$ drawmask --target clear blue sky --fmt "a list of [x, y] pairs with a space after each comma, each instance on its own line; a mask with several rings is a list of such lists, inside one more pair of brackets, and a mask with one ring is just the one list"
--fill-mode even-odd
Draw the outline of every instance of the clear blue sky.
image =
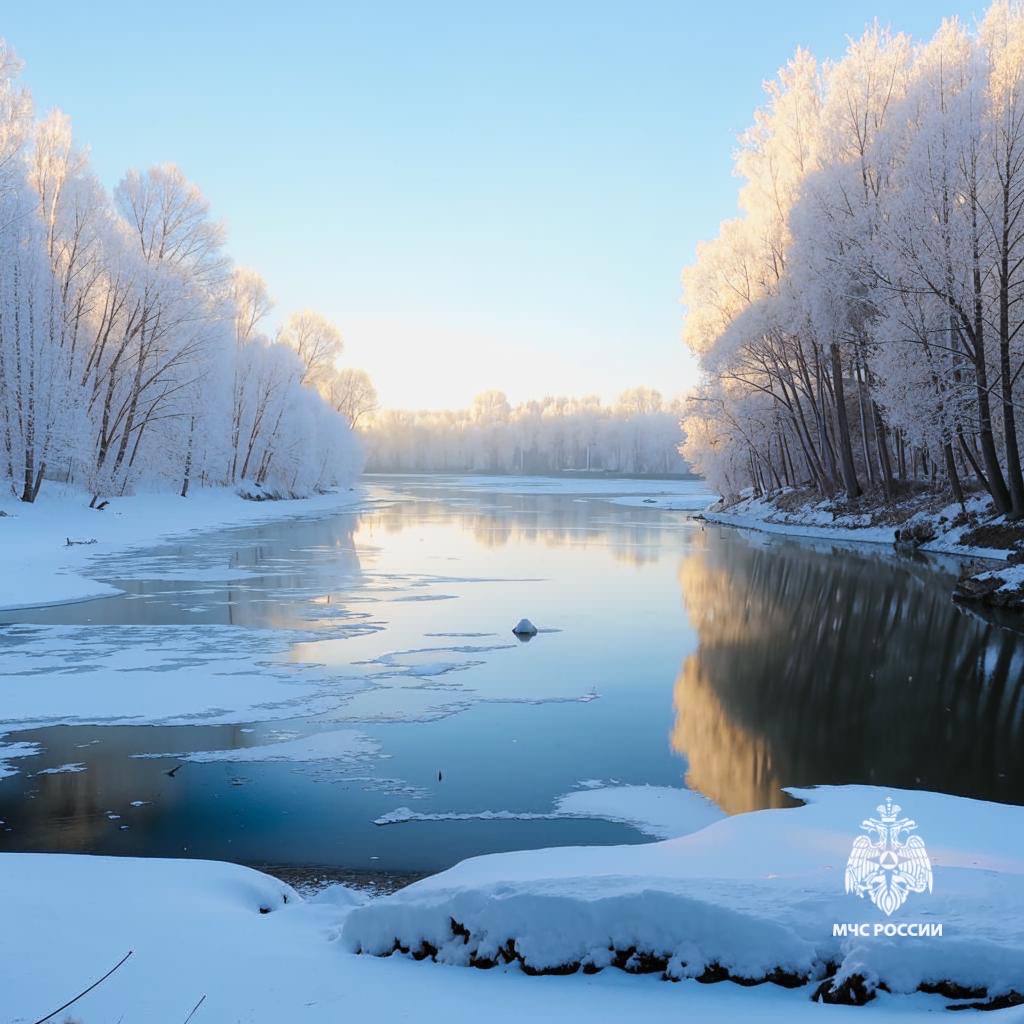
[[460, 406], [485, 387], [503, 387], [514, 401], [549, 393], [613, 395], [629, 384], [650, 384], [669, 394], [684, 389], [693, 377], [680, 343], [679, 274], [701, 240], [735, 209], [731, 152], [761, 98], [761, 86], [800, 44], [831, 58], [874, 17], [919, 36], [930, 36], [946, 13], [972, 19], [985, 5], [925, 0], [634, 2], [402, 2], [179, 0], [174, 3], [54, 1], [5, 5], [0, 31], [20, 52], [40, 111], [57, 105], [68, 111], [104, 182], [113, 185], [126, 168], [173, 160], [198, 182], [229, 227], [232, 256], [264, 274], [282, 313], [308, 305], [336, 319], [347, 338], [347, 360], [372, 372], [386, 406]]

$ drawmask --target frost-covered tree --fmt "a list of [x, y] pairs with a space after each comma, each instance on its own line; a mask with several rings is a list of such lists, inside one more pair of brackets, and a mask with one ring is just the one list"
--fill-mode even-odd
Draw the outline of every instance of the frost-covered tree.
[[341, 334], [323, 318], [308, 311], [290, 318], [274, 343], [262, 331], [272, 304], [258, 274], [230, 266], [222, 226], [213, 219], [203, 193], [172, 164], [127, 173], [111, 195], [101, 187], [74, 139], [69, 119], [58, 111], [36, 123], [28, 93], [16, 84], [20, 66], [10, 49], [0, 41], [0, 424], [3, 472], [22, 501], [33, 502], [47, 479], [55, 478], [89, 488], [95, 501], [143, 486], [173, 488], [186, 497], [192, 487], [246, 481], [296, 494], [350, 480], [360, 467], [361, 453], [346, 417], [320, 395], [320, 388], [335, 375]]
[[1024, 516], [1024, 491], [1017, 412], [1024, 361], [1024, 236], [1024, 7], [1016, 0], [997, 0], [974, 33], [949, 20], [925, 46], [871, 25], [839, 61], [820, 68], [802, 51], [781, 71], [739, 152], [740, 216], [722, 225], [718, 238], [702, 246], [683, 278], [687, 315], [684, 337], [706, 371], [703, 385], [687, 409], [687, 455], [729, 493], [802, 484], [855, 498], [865, 486], [889, 497], [914, 482], [948, 490], [962, 502], [965, 479], [989, 491], [998, 510]]
[[277, 341], [290, 346], [297, 352], [303, 366], [300, 383], [319, 388], [327, 386], [335, 365], [343, 350], [341, 333], [336, 326], [320, 314], [310, 310], [304, 310], [290, 316], [277, 335]]
[[329, 404], [344, 417], [350, 428], [355, 429], [361, 420], [373, 413], [378, 408], [378, 395], [369, 375], [362, 369], [345, 368], [337, 371], [329, 377], [322, 391]]

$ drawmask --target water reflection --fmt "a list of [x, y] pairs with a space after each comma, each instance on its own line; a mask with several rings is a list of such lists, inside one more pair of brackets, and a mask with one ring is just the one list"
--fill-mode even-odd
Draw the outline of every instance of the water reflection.
[[[597, 821], [507, 820], [438, 821], [381, 830], [373, 820], [403, 804], [422, 812], [550, 811], [556, 799], [588, 779], [678, 787], [682, 777], [732, 813], [785, 803], [782, 785], [859, 782], [921, 787], [1024, 803], [1020, 733], [1024, 638], [959, 613], [949, 600], [949, 577], [933, 565], [895, 560], [890, 552], [822, 547], [707, 527], [676, 513], [565, 494], [505, 494], [413, 482], [375, 493], [378, 500], [355, 512], [212, 534], [111, 559], [99, 575], [125, 589], [123, 597], [4, 616], [16, 624], [0, 629], [0, 708], [14, 739], [41, 747], [0, 784], [0, 849], [72, 850], [396, 871], [434, 870], [474, 854], [542, 846], [643, 841], [625, 825]], [[171, 752], [234, 751], [344, 730], [363, 733], [381, 753], [361, 760], [187, 761], [173, 777]], [[509, 630], [522, 616], [554, 631], [520, 645]], [[84, 772], [45, 774], [69, 763], [86, 764]], [[233, 709], [235, 725], [217, 724], [220, 708]]]
[[782, 805], [789, 799], [779, 789], [784, 785], [871, 783], [933, 790], [1019, 803], [1024, 801], [1024, 748], [1020, 745], [1024, 659], [1020, 635], [959, 611], [950, 600], [950, 578], [911, 561], [893, 562], [888, 555], [836, 550], [829, 557], [800, 543], [747, 540], [735, 534], [724, 544], [718, 535], [688, 552], [678, 571], [683, 603], [699, 638], [696, 650], [685, 659], [675, 685], [672, 746], [689, 759], [687, 781], [731, 813]]
[[[510, 495], [413, 486], [375, 492], [375, 500], [350, 513], [228, 530], [126, 554], [95, 565], [97, 576], [124, 589], [121, 597], [0, 616], [0, 715], [13, 739], [40, 746], [0, 787], [0, 849], [226, 858], [250, 863], [311, 864], [372, 871], [433, 870], [474, 854], [539, 846], [641, 841], [644, 837], [622, 824], [596, 820], [509, 820], [419, 823], [415, 828], [379, 829], [374, 819], [404, 804], [426, 812], [549, 812], [557, 797], [594, 778], [678, 786], [681, 764], [666, 742], [669, 680], [694, 637], [679, 620], [675, 560], [697, 530], [684, 517], [565, 494]], [[180, 753], [265, 748], [346, 730], [361, 734], [381, 757], [186, 760], [172, 777]], [[526, 614], [544, 630], [530, 645], [517, 643], [510, 628]], [[623, 630], [623, 609], [630, 611], [628, 642]]]
[[637, 513], [620, 509], [611, 512], [601, 502], [562, 495], [513, 494], [484, 492], [457, 500], [419, 497], [377, 509], [361, 518], [359, 538], [369, 538], [376, 530], [392, 536], [409, 529], [410, 525], [421, 525], [436, 521], [453, 527], [462, 548], [468, 540], [485, 549], [535, 545], [549, 549], [571, 547], [581, 550], [598, 547], [610, 550], [615, 560], [637, 566], [653, 563], [661, 556], [666, 525], [679, 525], [680, 516], [661, 517], [654, 511], [645, 509]]

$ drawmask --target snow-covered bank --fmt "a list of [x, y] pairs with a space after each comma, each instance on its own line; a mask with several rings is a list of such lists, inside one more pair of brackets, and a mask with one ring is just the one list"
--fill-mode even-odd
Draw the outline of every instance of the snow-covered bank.
[[0, 610], [41, 606], [105, 597], [120, 593], [116, 588], [89, 578], [89, 564], [113, 553], [194, 532], [355, 508], [365, 497], [361, 489], [335, 491], [301, 499], [255, 501], [243, 499], [231, 488], [198, 489], [184, 499], [170, 493], [152, 493], [114, 499], [102, 512], [89, 508], [88, 494], [54, 485], [44, 489], [34, 504], [22, 503], [8, 494], [0, 499], [0, 555], [4, 570], [0, 577]]
[[1018, 610], [1024, 607], [1024, 564], [1019, 563], [996, 569], [988, 570], [964, 578], [959, 581], [955, 593], [959, 601], [978, 603], [994, 608], [1006, 608]]
[[[963, 978], [994, 993], [1021, 987], [1024, 811], [926, 793], [892, 793], [919, 822], [935, 868], [934, 894], [915, 894], [893, 919], [944, 923], [943, 937], [832, 939], [832, 922], [887, 920], [866, 901], [843, 893], [843, 868], [860, 822], [880, 799], [879, 790], [852, 788], [812, 791], [808, 807], [738, 816], [680, 840], [633, 847], [544, 850], [478, 858], [389, 896], [371, 899], [337, 885], [306, 901], [284, 883], [246, 868], [217, 862], [29, 854], [0, 854], [0, 901], [5, 909], [0, 954], [5, 969], [4, 1020], [36, 1021], [91, 985], [131, 952], [120, 968], [61, 1015], [86, 1024], [114, 1020], [182, 1020], [201, 1002], [194, 1021], [326, 1024], [351, 1019], [465, 1022], [573, 1021], [820, 1021], [836, 1012], [812, 1002], [815, 980], [791, 990], [780, 985], [698, 984], [693, 978], [713, 957], [719, 969], [704, 971], [707, 981], [783, 963], [796, 975], [821, 970], [829, 957], [862, 974], [874, 972], [892, 988], [855, 1013], [863, 1021], [925, 1021], [952, 1001], [947, 995], [912, 992], [923, 981]], [[350, 949], [391, 952], [396, 939], [452, 965], [493, 952], [499, 964], [491, 971], [351, 954]], [[625, 968], [563, 977], [529, 977], [524, 967], [583, 963], [602, 968], [615, 960]], [[511, 963], [498, 954], [508, 938], [516, 939]], [[680, 984], [659, 981], [662, 963]]]
[[[806, 986], [833, 976], [837, 984], [858, 975], [869, 993], [880, 987], [904, 994], [932, 986], [970, 990], [978, 1000], [1024, 990], [1024, 809], [937, 794], [850, 786], [793, 791], [808, 803], [796, 809], [760, 811], [728, 818], [688, 836], [649, 845], [528, 851], [474, 858], [389, 896], [355, 909], [344, 923], [343, 941], [350, 950], [386, 956], [399, 947], [457, 966], [514, 962], [529, 972], [597, 970], [614, 965], [661, 972], [672, 978], [734, 979]], [[934, 872], [934, 891], [914, 893], [890, 919], [867, 900], [845, 892], [844, 873], [861, 825], [889, 795], [916, 821]], [[942, 925], [942, 935], [920, 936], [873, 934], [874, 925]], [[867, 924], [868, 935], [838, 936], [834, 924]]]
[[[783, 508], [769, 498], [748, 497], [724, 508], [713, 507], [703, 513], [705, 520], [726, 525], [800, 537], [892, 545], [896, 542], [896, 531], [917, 525], [930, 527], [934, 534], [933, 538], [916, 545], [922, 551], [1004, 561], [1012, 553], [1010, 548], [987, 547], [963, 542], [963, 538], [977, 523], [962, 522], [960, 505], [952, 504], [936, 511], [915, 512], [911, 509], [892, 522], [880, 523], [868, 512], [847, 512], [826, 500], [801, 504], [791, 509]], [[987, 501], [976, 497], [967, 503], [968, 513], [979, 519], [986, 519]]]

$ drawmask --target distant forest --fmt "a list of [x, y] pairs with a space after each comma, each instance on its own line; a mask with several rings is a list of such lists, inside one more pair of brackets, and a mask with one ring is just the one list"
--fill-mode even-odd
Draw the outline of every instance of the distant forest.
[[471, 408], [453, 411], [382, 411], [371, 420], [363, 435], [367, 451], [367, 471], [389, 472], [580, 473], [603, 472], [620, 475], [686, 475], [691, 468], [679, 453], [683, 400], [665, 401], [660, 393], [647, 387], [625, 390], [614, 405], [603, 405], [595, 396], [581, 399], [552, 397], [511, 406], [502, 391], [490, 391], [477, 396]]

